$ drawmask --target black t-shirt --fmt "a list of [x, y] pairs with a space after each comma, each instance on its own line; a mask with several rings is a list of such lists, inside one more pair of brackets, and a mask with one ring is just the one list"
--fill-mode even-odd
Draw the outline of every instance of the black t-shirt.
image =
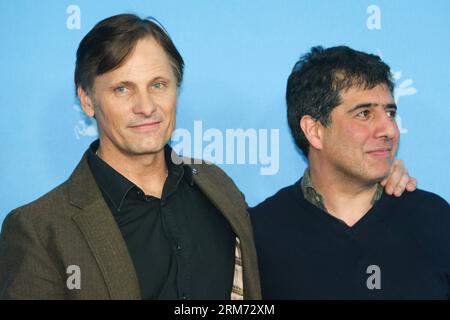
[[450, 207], [445, 200], [434, 194], [419, 190], [404, 193], [400, 198], [384, 195], [352, 228], [304, 199], [299, 181], [292, 186], [283, 189], [254, 208], [250, 210], [258, 256], [263, 298], [268, 299], [448, 299], [450, 295]]
[[145, 194], [140, 188], [116, 171], [95, 154], [99, 144], [97, 140], [91, 146], [88, 152], [88, 162], [95, 179], [116, 221], [124, 239], [135, 268], [139, 282], [142, 299], [230, 299], [234, 273], [235, 236], [227, 221], [195, 184], [189, 167], [181, 164], [176, 166], [171, 160], [169, 145], [165, 148], [168, 176], [164, 185], [161, 199]]

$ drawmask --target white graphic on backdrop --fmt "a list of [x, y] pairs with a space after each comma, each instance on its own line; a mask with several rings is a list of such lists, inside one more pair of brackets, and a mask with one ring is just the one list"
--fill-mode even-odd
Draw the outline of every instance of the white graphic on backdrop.
[[95, 119], [87, 117], [84, 113], [79, 105], [75, 104], [73, 106], [74, 110], [78, 112], [82, 118], [82, 119], [78, 120], [77, 124], [74, 126], [74, 130], [76, 138], [79, 140], [81, 136], [95, 137], [98, 136], [98, 132], [96, 123]]
[[[394, 93], [394, 100], [397, 106], [401, 97], [413, 95], [417, 93], [417, 89], [412, 86], [413, 82], [412, 78], [402, 79], [402, 71], [395, 71], [391, 69], [392, 76], [394, 81], [395, 88]], [[399, 128], [400, 133], [403, 134], [409, 133], [407, 127], [403, 127], [402, 120], [398, 112], [396, 116], [396, 121]], [[380, 49], [376, 50], [378, 56], [382, 58], [382, 54]]]
[[369, 14], [366, 21], [366, 27], [370, 30], [380, 30], [381, 28], [381, 10], [379, 6], [375, 5], [369, 5], [366, 10], [366, 13]]
[[[396, 104], [398, 105], [400, 97], [408, 96], [413, 95], [417, 93], [417, 89], [412, 86], [413, 80], [409, 78], [403, 80], [401, 79], [402, 75], [402, 71], [396, 71], [392, 70], [393, 78], [395, 82], [394, 99]], [[402, 120], [397, 112], [396, 120], [399, 128], [400, 133], [404, 134], [408, 132], [408, 129], [405, 127], [403, 127]]]
[[69, 5], [66, 10], [66, 13], [69, 14], [66, 21], [66, 26], [68, 30], [79, 30], [81, 27], [81, 11], [79, 6], [75, 5]]
[[409, 78], [404, 80], [401, 80], [402, 75], [402, 71], [392, 71], [394, 80], [396, 85], [394, 96], [395, 101], [397, 104], [400, 98], [400, 97], [412, 95], [417, 93], [417, 89], [413, 86], [412, 88], [413, 80]]

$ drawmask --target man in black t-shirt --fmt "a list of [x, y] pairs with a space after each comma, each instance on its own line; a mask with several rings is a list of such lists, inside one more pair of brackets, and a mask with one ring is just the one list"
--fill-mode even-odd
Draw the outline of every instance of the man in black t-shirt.
[[289, 78], [287, 88], [288, 121], [296, 143], [308, 159], [309, 165], [301, 179], [294, 185], [283, 189], [256, 207], [251, 212], [260, 269], [263, 298], [282, 299], [449, 299], [450, 293], [450, 208], [445, 200], [431, 193], [419, 190], [396, 197], [383, 194], [381, 183], [391, 170], [399, 141], [399, 131], [395, 119], [397, 107], [393, 97], [394, 86], [389, 67], [377, 56], [342, 46], [325, 49], [317, 46], [297, 62]]

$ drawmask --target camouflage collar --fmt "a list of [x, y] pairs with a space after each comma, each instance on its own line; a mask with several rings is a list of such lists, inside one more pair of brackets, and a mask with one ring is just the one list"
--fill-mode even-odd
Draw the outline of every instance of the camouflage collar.
[[[314, 187], [310, 177], [309, 168], [306, 168], [302, 179], [300, 184], [305, 199], [320, 209], [328, 213], [329, 213], [325, 206], [324, 202], [323, 197]], [[383, 191], [382, 187], [378, 182], [377, 188], [371, 202], [372, 206], [381, 198]]]

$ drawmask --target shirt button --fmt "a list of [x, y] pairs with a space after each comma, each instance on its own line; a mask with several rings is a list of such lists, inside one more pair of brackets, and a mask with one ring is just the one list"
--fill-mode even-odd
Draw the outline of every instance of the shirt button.
[[187, 300], [187, 299], [186, 295], [183, 295], [182, 298], [182, 300]]
[[180, 244], [178, 244], [176, 248], [179, 252], [180, 251], [182, 250], [182, 245]]

